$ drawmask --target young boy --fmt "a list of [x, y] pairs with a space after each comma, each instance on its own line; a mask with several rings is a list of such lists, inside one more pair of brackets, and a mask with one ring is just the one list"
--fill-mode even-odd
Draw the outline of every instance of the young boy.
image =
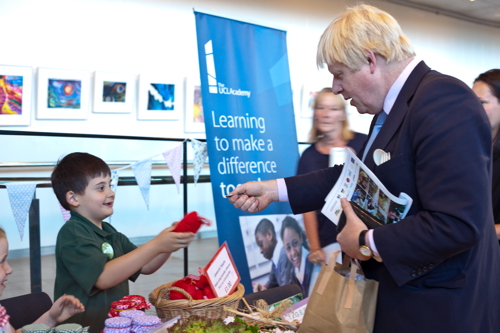
[[98, 157], [85, 153], [71, 153], [59, 161], [52, 174], [51, 180], [53, 189], [59, 201], [64, 208], [71, 211], [71, 217], [59, 231], [56, 244], [56, 275], [54, 293], [54, 299], [64, 294], [72, 294], [80, 300], [87, 310], [72, 317], [71, 322], [90, 327], [90, 333], [99, 333], [103, 328], [111, 303], [130, 293], [127, 279], [135, 281], [139, 274], [152, 274], [164, 264], [172, 252], [187, 247], [194, 237], [194, 233], [175, 233], [171, 231], [173, 227], [166, 228], [153, 239], [138, 248], [112, 226], [102, 220], [113, 214], [114, 193], [110, 187], [111, 173], [107, 164]]

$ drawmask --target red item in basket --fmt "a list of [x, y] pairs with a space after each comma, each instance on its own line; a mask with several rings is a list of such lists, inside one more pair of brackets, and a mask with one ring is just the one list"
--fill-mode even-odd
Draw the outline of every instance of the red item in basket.
[[196, 290], [197, 290], [195, 285], [193, 284], [186, 284], [185, 288], [184, 289], [194, 300], [196, 296]]
[[189, 213], [178, 223], [173, 231], [174, 232], [191, 232], [195, 233], [198, 231], [202, 224], [209, 225], [210, 225], [210, 221], [209, 220], [198, 215], [196, 211], [194, 211]]
[[204, 298], [204, 294], [202, 290], [196, 289], [195, 292], [195, 296], [192, 298], [195, 300], [202, 300]]
[[196, 282], [196, 286], [201, 290], [204, 290], [206, 286], [207, 288], [209, 285], [207, 277], [205, 275], [201, 275], [199, 280]]
[[[180, 292], [175, 290], [171, 290], [169, 296], [170, 299], [173, 300], [187, 299], [187, 297], [183, 294]], [[184, 290], [185, 290], [185, 286], [188, 284], [186, 282], [182, 280], [178, 280], [172, 284], [172, 286], [180, 288]]]
[[211, 299], [215, 298], [215, 294], [214, 296], [212, 289], [208, 286], [203, 289], [203, 292], [207, 298], [207, 299]]

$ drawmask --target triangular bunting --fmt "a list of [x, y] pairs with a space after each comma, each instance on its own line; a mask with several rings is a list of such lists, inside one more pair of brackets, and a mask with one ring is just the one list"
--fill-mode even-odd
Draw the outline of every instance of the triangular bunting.
[[151, 180], [152, 163], [152, 159], [148, 159], [136, 163], [132, 165], [132, 169], [144, 200], [147, 206], [149, 211], [149, 196]]
[[111, 188], [115, 193], [115, 195], [117, 191], [117, 187], [119, 178], [119, 171], [117, 170], [112, 170], [111, 173], [111, 182], [110, 186]]
[[194, 157], [193, 161], [194, 167], [194, 183], [196, 184], [203, 167], [208, 155], [207, 144], [194, 139], [191, 139], [194, 152]]
[[8, 194], [12, 210], [17, 226], [20, 236], [22, 242], [24, 234], [24, 229], [26, 221], [37, 184], [30, 183], [28, 184], [5, 184], [7, 189]]
[[70, 216], [70, 211], [66, 210], [59, 202], [59, 206], [63, 217], [64, 222], [68, 221], [70, 219], [71, 215]]
[[174, 148], [163, 153], [163, 156], [171, 172], [173, 178], [178, 190], [178, 194], [180, 191], [180, 175], [181, 171], [182, 151], [182, 143]]

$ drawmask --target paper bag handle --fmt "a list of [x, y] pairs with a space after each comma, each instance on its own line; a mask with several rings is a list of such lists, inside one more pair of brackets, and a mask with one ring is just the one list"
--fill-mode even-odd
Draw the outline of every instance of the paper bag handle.
[[344, 307], [349, 309], [352, 307], [353, 299], [355, 288], [355, 279], [357, 268], [356, 270], [357, 266], [353, 259], [351, 257], [351, 263], [350, 274], [348, 282], [346, 298], [345, 302]]
[[[344, 307], [349, 309], [352, 307], [353, 299], [355, 288], [355, 278], [357, 267], [355, 262], [347, 255], [345, 255], [342, 265], [347, 268], [347, 262], [351, 262], [350, 275], [348, 281], [346, 297]], [[321, 295], [322, 295], [326, 287], [332, 273], [333, 273], [337, 258], [341, 251], [336, 251], [331, 254], [327, 265], [324, 265], [323, 269], [325, 270], [322, 277], [321, 281], [318, 281], [319, 285], [316, 291]]]
[[321, 295], [322, 295], [326, 287], [331, 275], [333, 272], [337, 258], [337, 257], [341, 251], [336, 251], [331, 254], [328, 263], [329, 264], [323, 265], [322, 270], [324, 270], [323, 276], [322, 276], [321, 280], [316, 282], [318, 286], [317, 290], [315, 291]]

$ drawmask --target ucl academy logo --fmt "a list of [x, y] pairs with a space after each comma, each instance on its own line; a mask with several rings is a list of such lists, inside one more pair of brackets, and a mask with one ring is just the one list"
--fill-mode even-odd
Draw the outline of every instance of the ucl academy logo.
[[217, 81], [213, 50], [212, 39], [204, 45], [205, 51], [206, 62], [207, 70], [207, 76], [209, 89], [209, 93], [242, 96], [250, 98], [251, 91], [246, 91], [239, 89], [235, 89], [227, 87], [222, 83]]

